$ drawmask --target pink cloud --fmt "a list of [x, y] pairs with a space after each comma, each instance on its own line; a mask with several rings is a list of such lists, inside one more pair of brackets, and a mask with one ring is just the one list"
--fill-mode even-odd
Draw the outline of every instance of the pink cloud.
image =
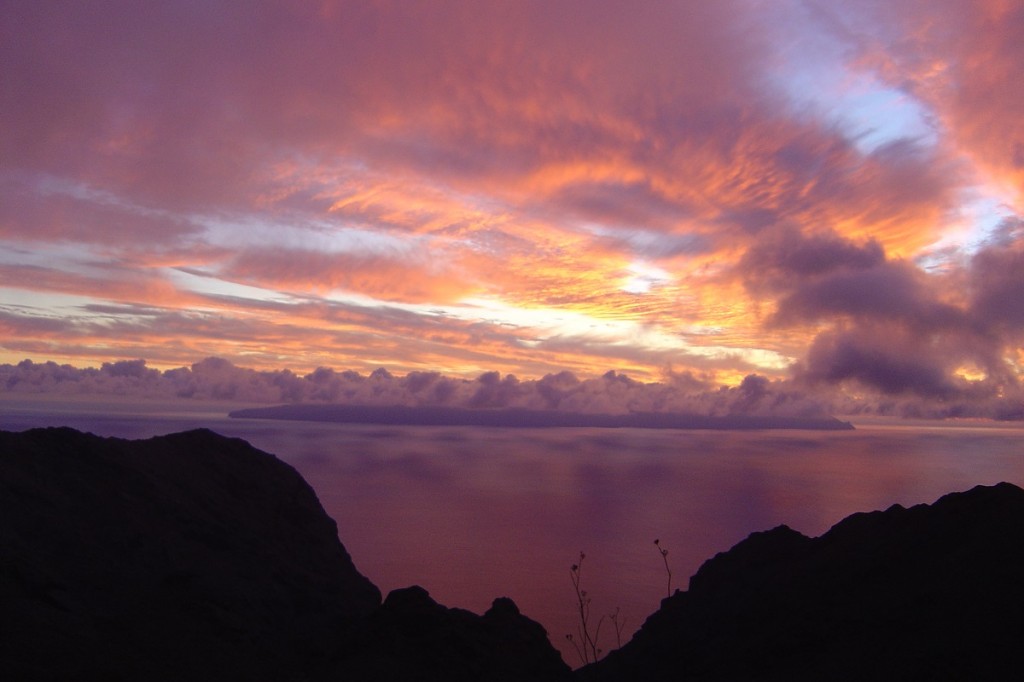
[[433, 264], [426, 258], [411, 256], [404, 258], [386, 255], [319, 252], [295, 249], [244, 249], [231, 259], [222, 273], [229, 278], [287, 291], [329, 292], [334, 289], [353, 291], [385, 301], [424, 302], [443, 303], [473, 294], [477, 288], [469, 282], [459, 281], [457, 273], [444, 261]]
[[[883, 349], [867, 344], [875, 332], [901, 339], [882, 366], [897, 374], [903, 352], [933, 332], [950, 361], [925, 352], [919, 360], [939, 379], [907, 386], [953, 386], [975, 369], [1010, 386], [1020, 373], [1012, 358], [1023, 326], [1012, 303], [1020, 250], [1010, 245], [963, 248], [939, 275], [914, 259], [958, 227], [965, 194], [987, 175], [1020, 191], [1022, 159], [1020, 10], [1005, 2], [869, 3], [760, 3], [478, 2], [396, 3], [365, 1], [326, 2], [9, 4], [0, 9], [0, 57], [8, 74], [0, 95], [0, 223], [2, 308], [11, 332], [2, 352], [64, 353], [63, 357], [144, 356], [165, 366], [209, 355], [255, 358], [260, 367], [393, 366], [408, 372], [556, 374], [563, 368], [591, 378], [612, 370], [653, 378], [671, 365], [729, 380], [738, 390], [751, 372], [782, 380], [791, 361], [822, 385], [860, 381], [889, 392], [890, 380], [852, 365]], [[935, 115], [935, 139], [891, 139], [866, 151], [853, 132], [790, 98], [787, 50], [840, 55], [835, 69], [871, 74]], [[43, 294], [78, 294], [92, 300], [70, 314], [37, 304]], [[806, 5], [835, 20], [813, 25], [821, 34], [809, 38]], [[662, 273], [636, 288], [630, 279], [636, 271]], [[794, 44], [781, 42], [773, 24], [789, 25]], [[498, 394], [519, 395], [520, 388], [499, 382]], [[576, 327], [545, 322], [570, 313]], [[368, 304], [330, 300], [339, 291]]]
[[1024, 49], [1019, 38], [1024, 26], [1024, 7], [1004, 0], [942, 0], [938, 2], [871, 3], [865, 7], [870, 13], [855, 27], [859, 37], [856, 58], [894, 85], [922, 99], [934, 109], [956, 148], [968, 154], [981, 168], [1007, 183], [1016, 194], [1019, 210], [1024, 177], [1024, 125], [1018, 115], [1024, 105], [1024, 91], [1012, 86], [1024, 62]]

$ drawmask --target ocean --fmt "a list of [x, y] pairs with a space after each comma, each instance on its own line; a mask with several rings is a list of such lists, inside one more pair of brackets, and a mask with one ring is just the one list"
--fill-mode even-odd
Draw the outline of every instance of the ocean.
[[[607, 650], [626, 640], [672, 589], [683, 589], [702, 562], [755, 532], [783, 524], [815, 537], [850, 513], [932, 502], [944, 493], [1007, 481], [1024, 487], [1024, 424], [906, 422], [853, 420], [856, 431], [728, 431], [577, 428], [522, 428], [352, 425], [228, 418], [226, 412], [244, 406], [222, 403], [168, 403], [16, 396], [0, 398], [0, 429], [16, 431], [39, 426], [69, 426], [105, 436], [139, 438], [200, 427], [243, 439], [293, 465], [313, 486], [359, 570], [386, 592], [418, 583], [443, 605], [483, 612], [497, 596], [512, 597], [524, 614], [542, 623], [571, 666], [580, 663], [564, 635], [576, 632], [576, 599], [569, 570], [583, 552], [582, 577], [595, 619], [617, 613], [620, 634], [609, 617], [602, 626], [600, 644]], [[668, 571], [658, 548], [667, 549]]]

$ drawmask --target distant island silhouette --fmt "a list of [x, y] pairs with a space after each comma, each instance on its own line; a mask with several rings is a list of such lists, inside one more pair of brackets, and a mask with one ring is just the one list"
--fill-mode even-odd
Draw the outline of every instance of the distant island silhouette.
[[275, 406], [241, 409], [228, 413], [233, 418], [291, 420], [342, 423], [429, 426], [477, 426], [523, 428], [585, 427], [606, 428], [745, 430], [776, 429], [827, 430], [852, 430], [854, 425], [832, 417], [771, 416], [743, 415], [709, 416], [692, 414], [641, 412], [622, 414], [597, 414], [512, 408], [500, 409], [474, 409], [453, 407], [344, 405], [330, 404], [287, 404]]

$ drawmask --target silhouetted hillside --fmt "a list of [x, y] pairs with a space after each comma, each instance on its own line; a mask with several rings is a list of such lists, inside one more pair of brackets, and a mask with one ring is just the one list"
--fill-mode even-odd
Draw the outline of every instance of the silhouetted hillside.
[[202, 430], [139, 441], [102, 438], [64, 428], [0, 434], [0, 680], [393, 680], [559, 680], [571, 675], [539, 625], [519, 615], [512, 601], [501, 600], [483, 617], [438, 606], [417, 588], [389, 596], [382, 608], [378, 589], [357, 572], [311, 488], [292, 467], [240, 441]]
[[311, 488], [290, 466], [238, 439], [228, 439], [204, 430], [139, 441], [101, 438], [67, 429], [39, 429], [18, 434], [0, 433], [0, 620], [2, 626], [0, 666], [9, 673], [4, 679], [75, 679], [79, 677], [119, 679], [286, 679], [311, 673], [327, 664], [339, 640], [380, 603], [380, 591], [357, 572]]
[[937, 503], [850, 516], [819, 538], [810, 539], [784, 526], [754, 535], [705, 563], [691, 580], [690, 590], [670, 596], [625, 647], [579, 673], [588, 682], [611, 680], [1017, 680], [1024, 670], [1021, 648], [1024, 637], [1024, 490], [1005, 483], [944, 496]]
[[339, 679], [381, 682], [401, 681], [416, 682], [572, 682], [573, 674], [550, 643], [546, 632], [541, 625], [523, 616], [510, 598], [495, 599], [490, 609], [481, 616], [462, 609], [450, 609], [434, 602], [422, 587], [413, 587], [391, 591], [381, 608], [371, 616], [357, 633], [337, 670]]

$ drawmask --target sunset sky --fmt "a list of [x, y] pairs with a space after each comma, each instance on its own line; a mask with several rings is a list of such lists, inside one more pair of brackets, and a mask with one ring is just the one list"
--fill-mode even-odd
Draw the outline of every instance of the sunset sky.
[[33, 2], [2, 0], [0, 15], [0, 363], [53, 361], [83, 367], [143, 358], [149, 368], [170, 369], [217, 357], [244, 368], [310, 373], [319, 366], [367, 374], [380, 366], [399, 376], [430, 371], [471, 380], [487, 371], [532, 380], [566, 371], [583, 381], [614, 371], [637, 381], [687, 385], [710, 394], [757, 374], [778, 391], [841, 392], [845, 398], [978, 406], [977, 414], [1020, 417], [1024, 358], [1024, 2], [1017, 0], [684, 0], [675, 2], [549, 1]]

